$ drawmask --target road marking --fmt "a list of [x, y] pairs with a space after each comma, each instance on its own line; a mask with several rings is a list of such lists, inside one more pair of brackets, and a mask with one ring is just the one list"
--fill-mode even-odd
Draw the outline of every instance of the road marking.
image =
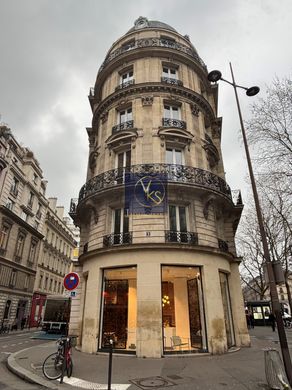
[[23, 342], [19, 342], [18, 345], [23, 344]]
[[11, 344], [11, 346], [16, 346], [16, 344]]
[[[64, 377], [63, 380], [64, 383], [77, 387], [84, 388], [82, 389], [101, 390], [107, 390], [109, 385], [105, 384], [101, 384], [93, 382], [86, 381], [82, 379], [73, 377], [67, 378], [69, 377]], [[128, 384], [112, 384], [111, 387], [114, 390], [126, 390], [132, 385]]]
[[3, 354], [9, 354], [9, 355], [13, 353], [11, 352], [0, 352]]
[[2, 346], [2, 348], [7, 348], [8, 346], [9, 345], [6, 345]]

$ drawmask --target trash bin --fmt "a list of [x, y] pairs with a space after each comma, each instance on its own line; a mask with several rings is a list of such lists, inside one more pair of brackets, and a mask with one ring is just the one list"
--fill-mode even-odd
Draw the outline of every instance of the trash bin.
[[266, 379], [268, 384], [271, 389], [276, 390], [291, 390], [284, 368], [280, 355], [278, 350], [272, 348], [268, 349], [264, 349], [265, 363], [265, 367]]

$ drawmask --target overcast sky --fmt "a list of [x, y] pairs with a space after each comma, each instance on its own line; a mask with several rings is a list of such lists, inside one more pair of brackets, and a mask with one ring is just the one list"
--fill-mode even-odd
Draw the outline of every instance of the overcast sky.
[[[18, 141], [32, 150], [39, 161], [48, 183], [47, 196], [55, 196], [59, 199], [58, 203], [68, 210], [71, 197], [78, 197], [79, 190], [85, 181], [88, 153], [88, 140], [85, 128], [91, 126], [92, 116], [87, 96], [90, 87], [94, 85], [97, 72], [111, 44], [129, 30], [140, 15], [152, 20], [159, 20], [170, 25], [183, 35], [187, 33], [209, 70], [219, 69], [225, 78], [230, 79], [229, 60], [233, 65], [236, 81], [245, 86], [257, 85], [263, 90], [260, 95], [264, 96], [265, 87], [276, 75], [280, 77], [291, 76], [292, 54], [291, 46], [292, 30], [291, 26], [292, 0], [205, 0], [126, 0], [0, 0], [0, 107], [1, 121], [7, 123]], [[222, 146], [227, 182], [234, 189], [242, 188], [244, 200], [247, 199], [247, 186], [244, 180], [247, 172], [246, 162], [239, 131], [239, 124], [233, 88], [222, 82], [219, 89], [219, 116], [223, 116]], [[250, 102], [258, 97], [250, 98], [240, 91], [240, 98], [244, 118], [248, 119]]]

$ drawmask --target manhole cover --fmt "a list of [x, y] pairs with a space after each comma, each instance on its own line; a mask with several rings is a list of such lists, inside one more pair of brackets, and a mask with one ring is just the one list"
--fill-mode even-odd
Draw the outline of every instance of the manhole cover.
[[152, 389], [156, 388], [172, 386], [176, 385], [177, 384], [170, 381], [169, 380], [159, 376], [154, 376], [156, 377], [140, 378], [131, 380], [129, 381], [144, 390]]

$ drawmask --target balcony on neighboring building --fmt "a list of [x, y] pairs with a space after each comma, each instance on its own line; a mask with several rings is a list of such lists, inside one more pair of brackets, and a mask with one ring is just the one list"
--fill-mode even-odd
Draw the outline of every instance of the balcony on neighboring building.
[[181, 129], [185, 130], [186, 128], [186, 122], [181, 120], [169, 118], [162, 118], [162, 126], [165, 127], [169, 127]]
[[198, 234], [193, 232], [170, 231], [169, 231], [165, 231], [165, 241], [169, 243], [179, 243], [193, 245], [198, 245]]
[[126, 121], [112, 127], [112, 134], [115, 134], [123, 130], [132, 129], [133, 129], [134, 125], [134, 121], [132, 120], [128, 120], [130, 121]]
[[132, 243], [132, 232], [120, 232], [122, 233], [114, 234], [114, 233], [107, 235], [103, 237], [103, 243], [104, 247], [109, 247], [117, 245], [128, 245]]
[[182, 81], [174, 78], [165, 77], [161, 77], [161, 82], [164, 83], [172, 85], [183, 86], [183, 85]]

